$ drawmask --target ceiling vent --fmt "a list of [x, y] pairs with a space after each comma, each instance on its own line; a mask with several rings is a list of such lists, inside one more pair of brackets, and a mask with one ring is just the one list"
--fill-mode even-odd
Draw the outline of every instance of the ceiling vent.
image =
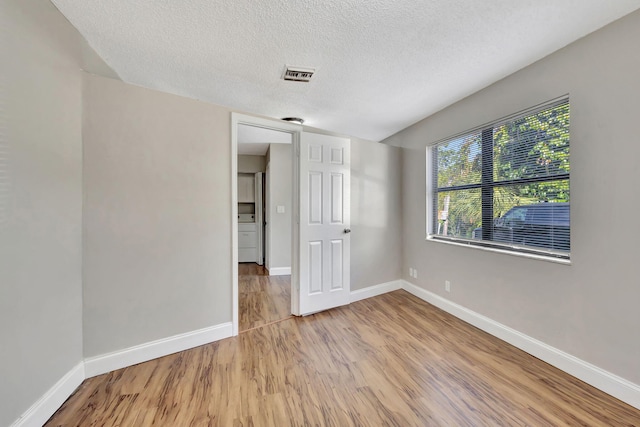
[[282, 78], [285, 80], [292, 81], [305, 82], [309, 82], [311, 78], [315, 72], [315, 69], [309, 68], [286, 66]]

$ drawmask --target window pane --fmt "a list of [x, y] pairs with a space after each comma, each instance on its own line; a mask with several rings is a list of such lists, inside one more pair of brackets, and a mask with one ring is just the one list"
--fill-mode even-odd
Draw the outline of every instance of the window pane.
[[433, 236], [468, 239], [470, 245], [497, 246], [520, 252], [542, 253], [559, 258], [569, 258], [570, 246], [570, 203], [569, 180], [570, 167], [569, 132], [569, 100], [551, 102], [545, 107], [495, 122], [461, 136], [454, 137], [433, 147], [431, 152], [430, 181], [434, 188], [430, 216]]
[[481, 226], [481, 193], [480, 189], [472, 189], [444, 192], [438, 193], [437, 211], [438, 215], [434, 232], [437, 235], [471, 239], [475, 229]]
[[545, 203], [570, 202], [570, 197], [569, 180], [559, 180], [553, 181], [513, 185], [505, 185], [494, 187], [493, 208], [495, 218], [503, 216], [513, 207], [534, 204]]
[[444, 144], [438, 145], [436, 149], [437, 163], [437, 185], [439, 188], [470, 184], [476, 184], [481, 182], [481, 132], [475, 132], [450, 141]]
[[494, 180], [498, 181], [552, 176], [569, 173], [569, 102], [524, 117], [509, 121], [494, 128]]
[[494, 208], [493, 241], [521, 246], [568, 252], [570, 248], [570, 221], [569, 180], [496, 187], [494, 191]]

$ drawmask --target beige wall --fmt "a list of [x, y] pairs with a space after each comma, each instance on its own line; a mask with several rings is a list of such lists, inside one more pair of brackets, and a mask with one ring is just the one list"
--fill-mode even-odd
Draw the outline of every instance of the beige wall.
[[12, 423], [68, 372], [82, 361], [81, 216], [82, 199], [81, 136], [81, 46], [78, 34], [48, 1], [32, 0], [3, 0], [0, 5], [0, 425], [7, 426]]
[[227, 109], [180, 97], [129, 85], [107, 78], [85, 75], [83, 132], [84, 152], [84, 356], [90, 357], [182, 333], [231, 321], [230, 222], [230, 113]]
[[351, 289], [355, 290], [399, 279], [401, 274], [402, 227], [401, 223], [402, 215], [401, 187], [402, 171], [401, 167], [402, 149], [382, 144], [352, 138], [351, 149]]
[[238, 173], [250, 173], [265, 172], [266, 168], [266, 156], [248, 155], [238, 155], [237, 165], [238, 169]]
[[[637, 124], [640, 113], [639, 55], [635, 54], [640, 36], [640, 12], [636, 12], [393, 136], [384, 142], [405, 147], [403, 158], [403, 277], [424, 288], [633, 382], [640, 385], [640, 311], [638, 307], [640, 293], [637, 243], [640, 237], [634, 216], [640, 209], [640, 200], [637, 196], [639, 146], [637, 135]], [[571, 225], [572, 253], [570, 266], [425, 241], [425, 146], [442, 138], [562, 95], [570, 93], [571, 111]], [[409, 266], [418, 267], [420, 279], [409, 279], [407, 272]], [[452, 293], [444, 293], [444, 280], [451, 280]]]
[[[269, 193], [268, 218], [269, 237], [268, 269], [281, 268], [291, 268], [292, 193], [292, 181], [293, 177], [292, 164], [292, 144], [271, 144], [269, 150]], [[285, 213], [277, 213], [276, 209], [278, 205], [285, 206]]]

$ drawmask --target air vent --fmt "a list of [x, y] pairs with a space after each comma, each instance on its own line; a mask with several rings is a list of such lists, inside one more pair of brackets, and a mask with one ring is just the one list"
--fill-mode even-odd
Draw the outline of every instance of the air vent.
[[309, 68], [298, 67], [286, 66], [282, 78], [285, 80], [292, 81], [305, 82], [309, 82], [311, 78], [315, 72], [315, 69]]

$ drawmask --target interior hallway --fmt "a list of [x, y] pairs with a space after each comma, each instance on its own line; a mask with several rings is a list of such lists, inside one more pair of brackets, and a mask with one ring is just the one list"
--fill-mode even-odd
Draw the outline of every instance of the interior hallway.
[[263, 266], [253, 263], [240, 263], [238, 267], [239, 271], [239, 331], [241, 332], [291, 317], [291, 275], [275, 276], [268, 276], [267, 270]]

